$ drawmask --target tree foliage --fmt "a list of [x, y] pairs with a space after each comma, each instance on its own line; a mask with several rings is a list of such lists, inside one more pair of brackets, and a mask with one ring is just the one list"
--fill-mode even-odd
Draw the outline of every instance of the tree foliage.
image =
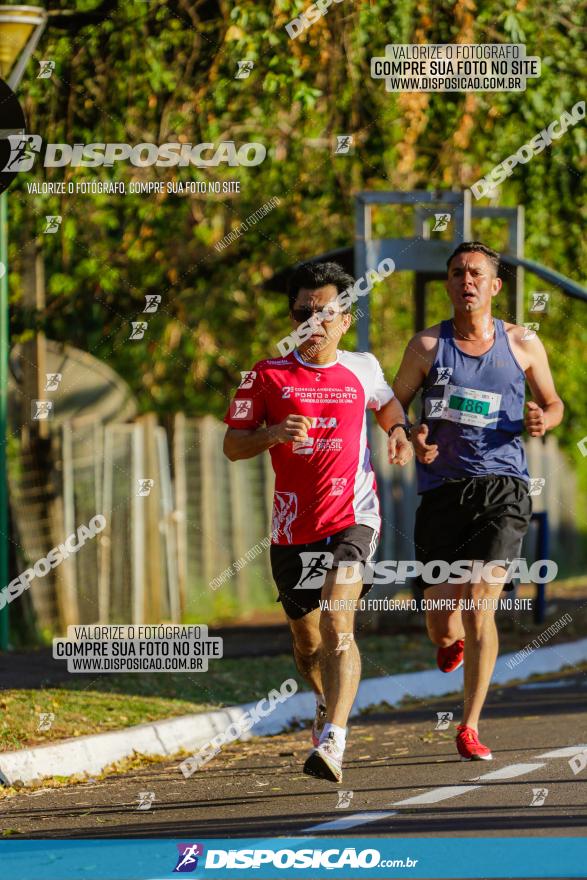
[[[57, 142], [261, 142], [267, 146], [267, 160], [256, 168], [139, 169], [122, 162], [111, 169], [57, 168], [23, 174], [10, 193], [14, 305], [18, 306], [21, 245], [41, 230], [45, 214], [63, 215], [62, 233], [43, 237], [48, 277], [47, 333], [103, 357], [128, 380], [145, 410], [222, 414], [238, 376], [257, 359], [277, 353], [274, 344], [288, 331], [286, 300], [261, 286], [276, 271], [299, 260], [353, 242], [353, 194], [360, 189], [460, 189], [469, 186], [579, 100], [587, 66], [585, 2], [518, 0], [343, 0], [297, 39], [290, 39], [283, 26], [308, 5], [304, 0], [168, 0], [129, 0], [101, 5], [93, 0], [63, 0], [52, 4], [52, 23], [44, 37], [40, 57], [54, 59], [57, 67], [52, 79], [37, 79], [32, 63], [21, 89], [30, 130]], [[519, 165], [501, 188], [501, 205], [526, 205], [526, 254], [585, 284], [587, 261], [584, 236], [586, 139], [584, 125], [577, 125], [527, 165]], [[386, 43], [525, 42], [528, 54], [542, 58], [542, 76], [521, 93], [391, 94], [369, 74], [371, 56], [383, 54]], [[567, 410], [566, 442], [573, 444], [587, 433], [586, 391], [587, 307], [552, 290], [551, 309], [541, 329]], [[42, 175], [46, 181], [87, 179], [240, 180], [239, 195], [128, 195], [30, 196], [25, 183]], [[391, 377], [412, 325], [411, 279], [399, 273], [372, 295], [373, 346]], [[280, 205], [220, 253], [213, 245], [274, 196]], [[141, 320], [145, 294], [161, 294], [160, 312], [151, 316], [144, 341], [128, 341], [131, 320]], [[357, 145], [353, 156], [332, 156], [332, 140], [337, 133], [353, 133]], [[486, 243], [499, 248], [504, 231], [484, 225]], [[239, 59], [255, 62], [249, 78], [235, 79]], [[432, 297], [431, 314], [442, 313], [445, 303], [440, 292]], [[69, 26], [61, 11], [91, 14]], [[411, 234], [407, 218], [397, 215], [397, 234]], [[527, 291], [544, 288], [527, 278]], [[17, 307], [14, 330], [23, 330]]]

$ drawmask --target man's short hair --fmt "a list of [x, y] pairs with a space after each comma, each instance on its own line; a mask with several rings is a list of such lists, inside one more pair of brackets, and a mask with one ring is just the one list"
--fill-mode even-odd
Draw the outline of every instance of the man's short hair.
[[[300, 289], [314, 290], [330, 284], [335, 286], [339, 295], [348, 288], [353, 286], [355, 282], [353, 277], [346, 272], [342, 266], [334, 262], [317, 263], [307, 262], [299, 265], [295, 268], [288, 280], [287, 288], [290, 312], [293, 308]], [[350, 305], [342, 312], [350, 312]]]
[[486, 256], [491, 263], [497, 276], [500, 264], [500, 255], [495, 251], [478, 241], [470, 241], [468, 242], [462, 242], [454, 251], [447, 260], [447, 269], [449, 269], [451, 261], [459, 254], [464, 253], [478, 252]]

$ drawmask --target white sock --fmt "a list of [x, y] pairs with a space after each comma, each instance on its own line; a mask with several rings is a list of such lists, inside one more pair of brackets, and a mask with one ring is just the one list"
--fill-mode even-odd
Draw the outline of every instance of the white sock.
[[336, 744], [340, 751], [344, 751], [346, 744], [346, 729], [334, 724], [327, 722], [324, 727], [323, 731], [320, 738], [320, 744], [327, 738], [329, 733], [333, 733]]

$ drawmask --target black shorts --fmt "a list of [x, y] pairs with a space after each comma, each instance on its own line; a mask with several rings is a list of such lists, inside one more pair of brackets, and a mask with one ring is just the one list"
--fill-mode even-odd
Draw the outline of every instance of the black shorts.
[[[446, 482], [443, 486], [423, 493], [421, 504], [417, 511], [414, 537], [416, 559], [424, 564], [438, 559], [450, 563], [460, 560], [476, 560], [487, 562], [494, 560], [513, 560], [520, 557], [522, 542], [528, 528], [532, 512], [532, 503], [528, 493], [528, 484], [524, 479], [505, 476], [482, 476]], [[513, 589], [511, 583], [503, 585], [505, 590]], [[431, 586], [419, 580], [423, 588]]]
[[[270, 557], [273, 576], [279, 593], [279, 598], [288, 617], [295, 620], [300, 618], [319, 607], [323, 583], [329, 570], [338, 566], [360, 562], [364, 564], [371, 560], [377, 547], [378, 534], [373, 528], [363, 525], [354, 525], [313, 543], [289, 545], [271, 545]], [[361, 597], [369, 591], [371, 584], [364, 584]]]

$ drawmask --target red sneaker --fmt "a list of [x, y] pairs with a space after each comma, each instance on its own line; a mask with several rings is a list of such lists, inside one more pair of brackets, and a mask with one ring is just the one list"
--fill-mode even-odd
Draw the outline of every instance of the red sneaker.
[[489, 748], [479, 742], [478, 734], [473, 728], [460, 724], [457, 728], [458, 733], [456, 739], [457, 750], [461, 756], [461, 760], [492, 760], [492, 754]]
[[439, 647], [437, 653], [437, 664], [439, 669], [446, 674], [454, 671], [463, 665], [464, 655], [464, 640], [458, 640], [447, 648]]

